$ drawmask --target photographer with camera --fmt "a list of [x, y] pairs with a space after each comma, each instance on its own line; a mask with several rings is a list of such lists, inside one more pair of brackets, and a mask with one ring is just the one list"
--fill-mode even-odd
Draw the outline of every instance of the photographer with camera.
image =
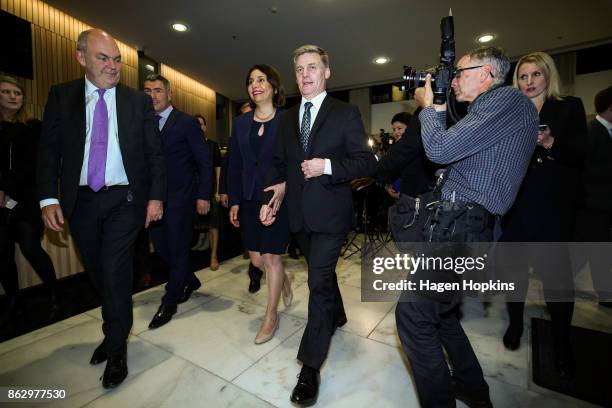
[[[428, 158], [436, 163], [448, 165], [442, 181], [440, 201], [430, 207], [431, 214], [420, 237], [423, 242], [492, 242], [495, 223], [511, 206], [523, 179], [536, 144], [538, 132], [538, 114], [532, 102], [517, 89], [503, 85], [510, 68], [510, 62], [499, 48], [487, 47], [469, 52], [458, 61], [451, 84], [458, 102], [469, 102], [467, 115], [448, 129], [446, 125], [446, 104], [434, 105], [431, 76], [427, 75], [424, 87], [416, 88], [415, 99], [422, 110], [419, 115], [423, 145]], [[492, 406], [489, 397], [489, 390], [479, 363], [457, 317], [460, 296], [456, 296], [450, 303], [421, 300], [397, 303], [396, 322], [402, 345], [412, 366], [416, 387], [423, 407], [454, 407], [456, 398], [471, 406]], [[455, 386], [451, 385], [451, 376], [441, 348], [445, 349], [453, 369]]]

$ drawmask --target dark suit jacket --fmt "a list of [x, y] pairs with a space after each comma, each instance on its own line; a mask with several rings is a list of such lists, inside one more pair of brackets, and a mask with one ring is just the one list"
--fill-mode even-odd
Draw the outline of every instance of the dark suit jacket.
[[229, 158], [229, 163], [227, 185], [230, 206], [239, 204], [242, 198], [249, 200], [263, 200], [263, 190], [256, 191], [256, 185], [264, 186], [267, 174], [271, 166], [277, 139], [278, 129], [282, 112], [278, 111], [274, 118], [270, 121], [263, 140], [263, 144], [257, 157], [250, 146], [250, 137], [254, 116], [254, 111], [250, 111], [235, 118], [233, 122], [231, 142], [231, 154]]
[[[313, 232], [343, 234], [349, 230], [353, 220], [353, 207], [350, 180], [361, 177], [372, 176], [376, 170], [376, 160], [367, 143], [368, 139], [357, 107], [326, 96], [321, 106], [311, 130], [308, 152], [304, 152], [299, 141], [299, 105], [288, 110], [281, 116], [278, 140], [273, 160], [273, 165], [269, 172], [266, 185], [272, 185], [286, 181], [286, 192], [285, 199], [288, 206], [291, 232], [299, 232], [305, 226]], [[301, 170], [301, 162], [314, 158], [331, 159], [332, 175], [323, 175], [306, 181]]]
[[582, 178], [586, 194], [586, 207], [590, 209], [607, 210], [612, 210], [612, 138], [605, 126], [595, 119], [588, 126], [586, 156]]
[[408, 127], [402, 138], [396, 143], [392, 145], [387, 154], [380, 160], [376, 176], [377, 181], [381, 183], [389, 182], [400, 174], [401, 184], [401, 193], [414, 197], [422, 193], [432, 190], [435, 182], [434, 172], [439, 166], [432, 163], [427, 159], [422, 143], [420, 132], [421, 128], [417, 113], [412, 118]]
[[[65, 217], [69, 219], [75, 206], [84, 154], [86, 131], [85, 96], [85, 80], [81, 79], [53, 86], [50, 91], [44, 114], [42, 132], [38, 150], [37, 179], [39, 200], [50, 198], [59, 198]], [[119, 83], [116, 88], [116, 100], [118, 135], [124, 168], [133, 194], [135, 203], [145, 205], [148, 200], [166, 200], [166, 171], [161, 152], [159, 132], [150, 97]], [[58, 192], [58, 178], [60, 181]]]
[[[212, 166], [211, 155], [206, 141], [203, 136], [199, 123], [196, 118], [173, 108], [161, 131], [162, 150], [166, 165], [167, 177], [167, 208], [194, 206], [195, 199], [210, 200], [212, 191]], [[194, 167], [197, 167], [197, 176], [195, 178]]]

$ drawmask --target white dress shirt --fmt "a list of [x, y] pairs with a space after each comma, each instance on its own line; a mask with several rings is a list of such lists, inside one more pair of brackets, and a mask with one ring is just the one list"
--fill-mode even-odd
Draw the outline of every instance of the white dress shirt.
[[[301, 129], [301, 125], [305, 108], [305, 103], [310, 102], [314, 105], [310, 107], [310, 130], [312, 127], [320, 110], [322, 104], [328, 92], [324, 91], [319, 94], [310, 100], [302, 96], [299, 112], [299, 129]], [[332, 174], [331, 161], [325, 157], [325, 163], [324, 174], [330, 175]]]
[[[104, 99], [106, 103], [108, 114], [108, 139], [105, 178], [105, 185], [109, 186], [118, 185], [125, 185], [129, 184], [123, 163], [118, 137], [117, 113], [116, 104], [116, 86], [104, 92]], [[99, 97], [97, 90], [98, 88], [85, 77], [85, 100], [86, 122], [86, 133], [83, 162], [80, 177], [79, 186], [88, 186], [87, 179], [89, 155], [92, 133], [92, 125], [95, 107]], [[50, 198], [39, 201], [41, 208], [51, 204], [57, 204], [60, 202], [55, 198]]]
[[165, 110], [159, 113], [156, 114], [160, 116], [159, 123], [159, 130], [161, 131], [163, 128], [170, 114], [173, 109], [173, 105], [169, 105]]

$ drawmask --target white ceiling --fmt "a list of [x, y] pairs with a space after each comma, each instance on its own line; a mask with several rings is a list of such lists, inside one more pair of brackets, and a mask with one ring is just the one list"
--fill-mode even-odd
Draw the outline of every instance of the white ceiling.
[[[553, 51], [612, 41], [612, 0], [518, 0], [510, 1], [478, 0], [267, 0], [173, 0], [167, 1], [111, 0], [98, 1], [45, 0], [50, 4], [90, 25], [104, 29], [122, 41], [143, 50], [148, 55], [175, 68], [234, 100], [245, 99], [244, 78], [249, 67], [257, 63], [268, 63], [279, 69], [289, 95], [297, 92], [292, 72], [291, 53], [298, 46], [308, 43], [320, 45], [330, 53], [332, 76], [327, 88], [334, 89], [399, 80], [404, 64], [423, 68], [437, 63], [440, 40], [439, 23], [451, 6], [455, 17], [455, 36], [458, 55], [476, 46], [475, 39], [481, 33], [494, 31], [498, 36], [494, 43], [504, 48], [509, 56], [516, 57], [534, 50]], [[190, 31], [183, 33], [174, 32], [168, 27], [177, 20], [190, 25]], [[371, 61], [380, 54], [392, 59], [386, 66], [375, 65]], [[269, 10], [274, 6], [278, 8], [275, 14]]]

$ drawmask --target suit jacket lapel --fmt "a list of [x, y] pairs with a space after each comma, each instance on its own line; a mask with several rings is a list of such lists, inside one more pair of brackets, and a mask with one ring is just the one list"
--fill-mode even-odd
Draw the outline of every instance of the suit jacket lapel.
[[87, 130], [86, 127], [85, 94], [85, 81], [84, 78], [76, 83], [72, 98], [72, 106], [74, 106], [74, 120], [75, 130], [80, 146], [81, 151], [84, 152], [85, 143]]
[[310, 132], [309, 138], [308, 149], [307, 154], [310, 155], [316, 137], [319, 130], [326, 119], [332, 107], [332, 103], [329, 96], [326, 96], [316, 117], [315, 123], [313, 125]]
[[162, 138], [166, 134], [167, 130], [171, 129], [176, 122], [178, 118], [178, 114], [177, 109], [173, 107], [161, 131]]
[[126, 157], [125, 155], [127, 150], [126, 141], [125, 139], [129, 132], [130, 119], [132, 116], [132, 107], [125, 89], [122, 84], [118, 84], [116, 88], [115, 100], [116, 100], [117, 123], [119, 144], [122, 155], [122, 157]]

